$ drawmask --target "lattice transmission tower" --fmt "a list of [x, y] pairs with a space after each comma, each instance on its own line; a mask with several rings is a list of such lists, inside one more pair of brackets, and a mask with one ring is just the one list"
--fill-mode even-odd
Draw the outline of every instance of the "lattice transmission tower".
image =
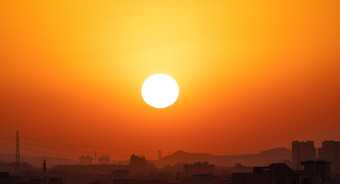
[[17, 129], [16, 134], [16, 163], [19, 164], [20, 164], [20, 157], [19, 142], [19, 132]]

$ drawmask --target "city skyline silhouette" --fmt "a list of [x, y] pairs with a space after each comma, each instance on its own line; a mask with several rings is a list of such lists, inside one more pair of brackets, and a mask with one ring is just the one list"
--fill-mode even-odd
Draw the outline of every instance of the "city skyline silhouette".
[[[57, 158], [70, 160], [67, 162], [74, 164], [79, 163], [98, 164], [98, 160], [101, 160], [107, 164], [120, 163], [124, 163], [131, 154], [143, 155], [145, 158], [145, 151], [139, 150], [122, 150], [115, 148], [101, 147], [80, 145], [56, 142], [25, 137], [20, 138], [19, 131], [16, 131], [16, 137], [11, 137], [1, 138], [0, 141], [10, 140], [0, 145], [15, 145], [15, 154], [12, 154], [13, 150], [7, 150], [7, 161], [3, 155], [0, 161], [20, 163], [20, 149], [24, 152], [26, 157], [33, 157], [35, 156]], [[324, 140], [321, 146], [318, 147], [313, 140], [299, 141], [293, 140], [290, 147], [278, 147], [260, 151], [261, 152], [253, 152], [249, 151], [243, 152], [228, 152], [210, 153], [202, 151], [203, 152], [192, 153], [182, 150], [178, 150], [172, 153], [165, 151], [166, 155], [162, 150], [157, 150], [157, 160], [152, 157], [148, 157], [148, 160], [160, 161], [165, 158], [169, 160], [171, 164], [175, 164], [177, 162], [184, 162], [189, 161], [189, 162], [200, 161], [209, 161], [209, 156], [227, 156], [254, 155], [277, 150], [281, 151], [285, 152], [284, 156], [280, 158], [274, 158], [283, 161], [290, 160], [293, 168], [297, 168], [301, 161], [310, 160], [316, 160], [320, 157], [330, 157], [322, 151], [324, 146], [328, 147], [334, 144], [339, 144], [340, 141], [328, 140]], [[300, 149], [308, 149], [308, 154], [304, 153], [302, 158], [295, 156], [290, 156], [298, 154], [299, 145], [303, 145]], [[247, 162], [234, 160], [226, 164], [233, 165], [242, 162], [245, 164], [261, 163], [261, 161], [257, 162]], [[182, 157], [186, 155], [184, 160], [176, 160], [171, 162], [171, 157], [175, 157], [177, 156]], [[224, 159], [212, 163], [225, 165]], [[129, 151], [130, 153], [126, 155], [119, 153], [121, 151]], [[116, 160], [112, 160], [110, 159], [121, 158]], [[196, 158], [190, 161], [191, 157]], [[15, 142], [10, 141], [15, 138]], [[14, 158], [8, 160], [11, 156]], [[26, 153], [34, 153], [33, 155]]]

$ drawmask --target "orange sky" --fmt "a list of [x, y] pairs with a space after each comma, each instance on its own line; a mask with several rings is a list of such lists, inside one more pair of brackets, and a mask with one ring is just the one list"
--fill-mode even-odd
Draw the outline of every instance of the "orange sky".
[[[155, 159], [159, 148], [166, 154], [180, 149], [191, 152], [228, 153], [250, 153], [281, 146], [289, 147], [292, 140], [316, 140], [318, 147], [324, 139], [340, 140], [340, 0], [316, 1], [181, 1], [127, 1], [89, 1], [85, 3], [64, 1], [0, 1], [0, 107], [1, 137], [13, 136], [18, 128], [24, 137], [95, 147], [108, 147], [113, 150], [99, 151], [110, 155], [115, 159], [127, 159], [131, 153], [146, 154], [147, 158]], [[147, 77], [157, 73], [167, 73], [177, 80], [180, 90], [178, 101], [167, 109], [155, 109], [147, 105], [141, 97], [141, 85]], [[23, 143], [22, 154], [30, 155], [48, 151], [41, 147], [26, 149]], [[0, 141], [0, 152], [14, 152], [14, 145], [2, 146]], [[72, 154], [60, 151], [60, 155]], [[35, 153], [28, 149], [42, 151]]]

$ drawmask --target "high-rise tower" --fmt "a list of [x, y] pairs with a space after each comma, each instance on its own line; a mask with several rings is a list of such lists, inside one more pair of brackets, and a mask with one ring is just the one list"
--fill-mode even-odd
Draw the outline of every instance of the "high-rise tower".
[[292, 163], [293, 169], [301, 169], [303, 168], [301, 164], [301, 162], [306, 161], [316, 160], [316, 150], [314, 146], [314, 141], [308, 141], [304, 142], [304, 141], [301, 142], [297, 141], [293, 141], [292, 144]]
[[320, 148], [319, 149], [319, 159], [325, 160], [330, 162], [330, 165], [333, 172], [337, 172], [340, 173], [340, 141], [327, 140], [322, 143], [322, 147]]

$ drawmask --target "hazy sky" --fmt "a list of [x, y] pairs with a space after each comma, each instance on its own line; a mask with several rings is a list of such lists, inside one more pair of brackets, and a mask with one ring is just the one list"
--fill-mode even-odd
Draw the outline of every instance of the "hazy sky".
[[[1, 139], [14, 136], [16, 130], [20, 130], [22, 141], [22, 155], [33, 155], [51, 154], [79, 156], [82, 152], [91, 153], [95, 150], [101, 154], [109, 154], [115, 159], [127, 159], [131, 153], [146, 154], [147, 158], [155, 158], [159, 148], [166, 154], [180, 149], [188, 152], [231, 153], [250, 153], [281, 146], [290, 147], [291, 140], [316, 140], [318, 147], [324, 139], [340, 140], [340, 0], [314, 1], [182, 1], [83, 1], [76, 3], [65, 1], [0, 1], [0, 122], [0, 152], [15, 153], [13, 139]], [[157, 73], [164, 73], [172, 76], [178, 83], [180, 90], [178, 101], [168, 108], [159, 110], [148, 106], [141, 97], [141, 86], [147, 77]], [[60, 143], [90, 146], [87, 150], [70, 148], [73, 152], [62, 151], [62, 145], [38, 142], [43, 139]], [[51, 148], [61, 148], [52, 152]], [[100, 150], [103, 146], [110, 149]]]

